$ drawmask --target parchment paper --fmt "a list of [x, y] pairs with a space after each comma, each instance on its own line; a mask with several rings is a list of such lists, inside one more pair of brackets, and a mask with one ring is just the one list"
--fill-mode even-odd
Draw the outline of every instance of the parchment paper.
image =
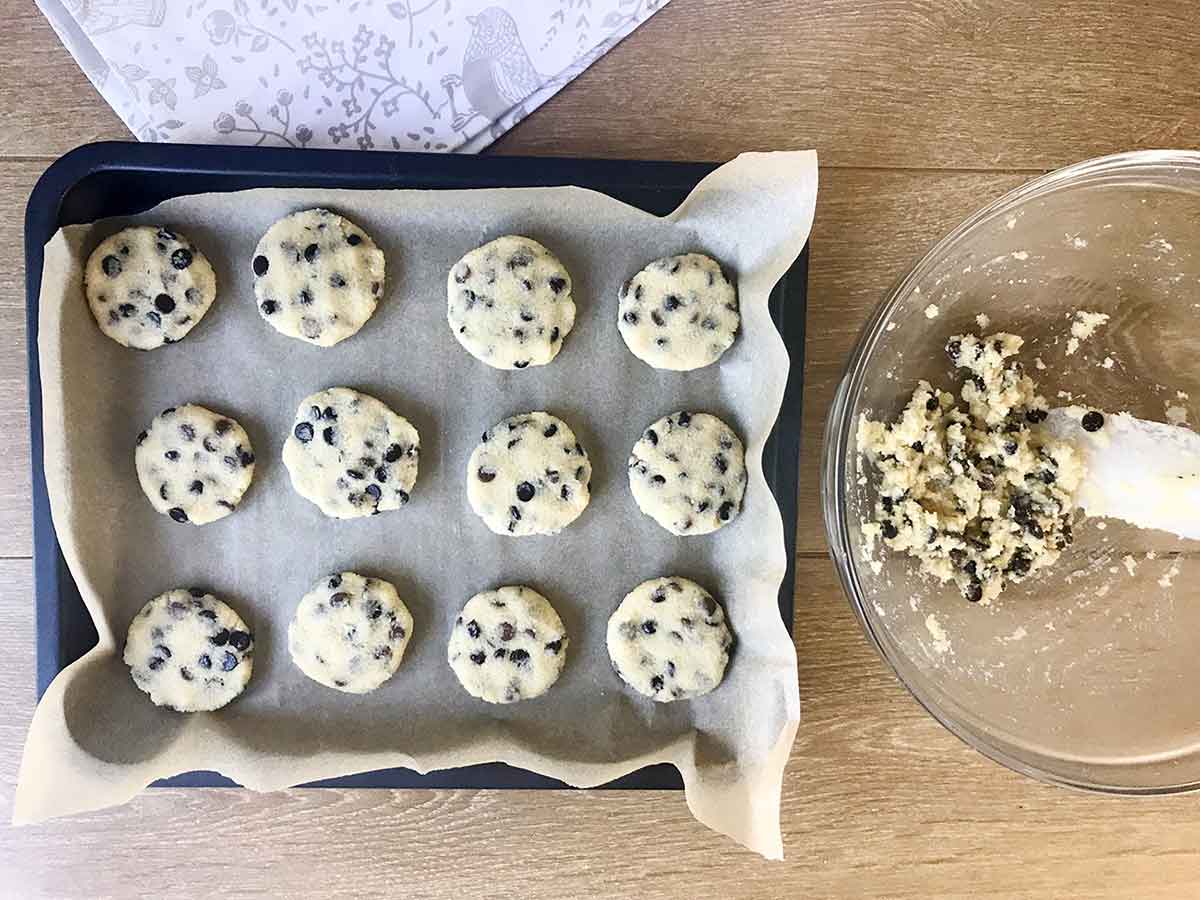
[[[782, 857], [779, 811], [782, 773], [800, 720], [796, 658], [776, 601], [786, 564], [781, 516], [762, 474], [761, 451], [781, 406], [789, 360], [767, 309], [768, 293], [809, 238], [817, 185], [815, 152], [744, 154], [707, 177], [672, 215], [662, 220], [595, 192], [570, 187], [457, 191], [266, 189], [175, 198], [142, 215], [65, 228], [47, 245], [40, 302], [40, 340], [46, 475], [58, 540], [100, 636], [98, 646], [57, 676], [37, 707], [22, 762], [13, 818], [20, 823], [122, 803], [159, 777], [197, 769], [215, 769], [253, 790], [271, 790], [322, 778], [393, 766], [427, 771], [500, 760], [580, 786], [595, 786], [651, 763], [672, 762], [683, 775], [688, 806], [699, 820], [769, 858]], [[329, 350], [283, 337], [261, 321], [254, 304], [249, 259], [258, 238], [278, 217], [317, 204], [344, 213], [372, 234], [387, 256], [387, 290], [377, 312], [358, 335]], [[377, 396], [418, 427], [422, 443], [420, 473], [407, 508], [359, 520], [333, 521], [293, 492], [280, 453], [297, 405], [310, 392], [340, 384]], [[511, 373], [493, 370], [463, 352], [446, 325], [445, 273], [465, 251], [507, 232], [529, 235], [553, 249], [572, 274], [579, 319], [553, 364]], [[218, 299], [203, 321], [182, 342], [147, 353], [122, 348], [100, 333], [81, 294], [82, 263], [99, 240], [131, 222], [177, 226], [205, 251], [218, 273]], [[120, 657], [128, 621], [149, 598], [179, 585], [204, 587], [232, 604], [252, 626], [256, 640], [254, 676], [244, 696], [217, 713], [184, 715], [156, 708], [134, 685]], [[657, 705], [626, 688], [610, 668], [604, 638], [607, 619], [626, 592], [643, 580], [671, 572], [696, 579], [723, 601], [738, 643], [720, 689], [694, 701]], [[594, 461], [593, 498], [582, 517], [558, 536], [515, 539], [492, 534], [466, 504], [466, 462], [482, 431], [508, 415], [545, 408], [568, 421]], [[743, 512], [734, 524], [708, 536], [675, 538], [638, 511], [627, 486], [626, 459], [641, 431], [659, 416], [682, 408], [714, 412], [745, 438], [749, 479]], [[318, 576], [347, 568], [393, 581], [416, 619], [412, 641], [397, 675], [373, 694], [353, 697], [305, 679], [287, 655], [286, 628], [298, 601]], [[743, 332], [718, 364], [687, 374], [653, 370], [627, 352], [615, 324], [617, 287], [652, 258], [694, 250], [709, 252], [737, 276]], [[133, 462], [134, 438], [162, 408], [193, 401], [234, 416], [248, 429], [258, 460], [254, 482], [235, 515], [203, 527], [183, 527], [155, 513], [139, 489]], [[460, 688], [446, 661], [446, 643], [456, 612], [475, 591], [510, 583], [530, 585], [552, 600], [572, 637], [565, 672], [543, 698], [501, 707], [477, 702]]]

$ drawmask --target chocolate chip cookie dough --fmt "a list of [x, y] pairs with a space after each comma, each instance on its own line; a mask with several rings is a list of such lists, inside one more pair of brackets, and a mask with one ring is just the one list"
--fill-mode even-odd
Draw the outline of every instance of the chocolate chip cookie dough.
[[503, 236], [467, 253], [449, 272], [447, 283], [448, 322], [457, 340], [471, 355], [496, 369], [516, 369], [545, 365], [554, 359], [574, 324], [576, 312], [570, 276], [560, 261], [541, 244], [527, 237]]
[[732, 639], [722, 607], [699, 585], [685, 578], [671, 576], [645, 581], [627, 595], [609, 620], [607, 628], [607, 648], [616, 673], [638, 692], [659, 702], [694, 698], [712, 691], [722, 681], [728, 661]]
[[213, 303], [216, 293], [215, 275], [209, 261], [184, 235], [164, 227], [138, 226], [124, 229], [101, 242], [88, 258], [84, 278], [85, 293], [91, 310], [102, 332], [123, 346], [146, 350], [181, 340], [201, 319]]
[[516, 536], [556, 534], [576, 519], [588, 505], [590, 498], [591, 464], [586, 452], [567, 423], [545, 412], [533, 412], [507, 418], [486, 431], [469, 459], [467, 477], [468, 499], [472, 508], [494, 533]]
[[367, 693], [379, 687], [394, 674], [399, 666], [412, 633], [413, 618], [391, 583], [350, 572], [343, 572], [321, 578], [301, 600], [288, 630], [289, 652], [298, 668], [309, 678], [325, 686], [348, 693]]
[[141, 487], [155, 509], [177, 522], [203, 525], [227, 516], [236, 508], [253, 479], [255, 458], [248, 435], [236, 420], [194, 404], [164, 409], [136, 439], [135, 466]]
[[681, 411], [660, 419], [647, 428], [633, 448], [627, 465], [630, 487], [639, 508], [665, 529], [676, 535], [696, 535], [710, 533], [732, 522], [740, 512], [747, 479], [742, 442], [729, 426], [711, 414]]
[[714, 363], [732, 344], [741, 323], [736, 290], [716, 261], [702, 254], [691, 253], [655, 260], [623, 285], [619, 290], [618, 327], [626, 344], [634, 355], [655, 368], [679, 371], [693, 370]]
[[856, 446], [878, 475], [878, 497], [871, 520], [861, 528], [868, 546], [881, 537], [884, 545], [917, 560], [920, 571], [942, 582], [954, 582], [968, 601], [989, 604], [1009, 581], [1017, 582], [1055, 561], [1072, 539], [1074, 496], [1084, 474], [1078, 451], [1068, 442], [1055, 440], [1037, 427], [1047, 418], [1048, 404], [1016, 358], [1024, 342], [1018, 335], [998, 333], [985, 337], [969, 334], [952, 337], [945, 348], [950, 360], [967, 374], [958, 398], [921, 380], [897, 420], [886, 422], [860, 418]]
[[383, 290], [385, 268], [384, 255], [368, 234], [352, 222], [323, 208], [297, 212], [273, 224], [260, 240], [251, 262], [260, 316], [282, 334], [327, 348], [357, 333], [374, 312]]
[[240, 616], [221, 600], [199, 589], [177, 589], [166, 592], [147, 603], [134, 618], [128, 630], [123, 656], [135, 683], [155, 704], [183, 712], [210, 711], [225, 706], [243, 691], [252, 674], [254, 641], [250, 630]]
[[408, 502], [417, 477], [419, 456], [419, 436], [413, 425], [375, 398], [344, 387], [334, 387], [308, 396], [300, 403], [292, 430], [284, 444], [283, 459], [296, 492], [316, 505], [329, 517], [344, 519], [366, 516], [400, 508]]
[[541, 696], [556, 682], [562, 671], [569, 642], [560, 618], [546, 598], [528, 587], [506, 586], [477, 594], [469, 600], [456, 620], [448, 646], [448, 662], [463, 687], [473, 696], [490, 703], [511, 703]]

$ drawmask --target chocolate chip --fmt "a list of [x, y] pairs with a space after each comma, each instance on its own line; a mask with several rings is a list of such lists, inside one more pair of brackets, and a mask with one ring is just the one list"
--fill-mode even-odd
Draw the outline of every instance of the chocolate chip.
[[154, 303], [158, 310], [164, 313], [171, 313], [176, 307], [175, 301], [166, 293], [155, 296]]
[[298, 296], [298, 302], [302, 305], [311, 305], [313, 301], [313, 297], [309, 290], [302, 288]]
[[526, 360], [522, 361], [515, 361], [512, 366], [517, 369], [523, 369], [530, 364], [530, 360]]
[[136, 444], [140, 446], [145, 440], [148, 436], [148, 432], [144, 430], [140, 432], [136, 440]]
[[515, 628], [510, 622], [503, 622], [500, 626], [500, 637], [502, 641], [511, 641], [515, 635]]
[[301, 443], [306, 443], [312, 440], [314, 436], [314, 428], [309, 422], [305, 421], [297, 424], [294, 429], [294, 435]]
[[180, 674], [181, 678], [185, 681], [193, 681], [193, 676], [190, 670], [186, 667], [180, 667]]
[[477, 665], [482, 665], [486, 660], [486, 654], [481, 651], [476, 651], [469, 656], [470, 660]]
[[655, 620], [646, 620], [641, 623], [641, 629], [644, 634], [649, 635], [656, 633], [657, 627]]
[[181, 508], [177, 507], [172, 507], [168, 512], [169, 516], [175, 521], [180, 523], [184, 523], [188, 521], [187, 513]]
[[351, 599], [349, 594], [345, 592], [338, 592], [331, 595], [329, 599], [330, 606], [335, 608], [348, 605]]
[[194, 480], [189, 487], [190, 493], [199, 494], [203, 493], [204, 486], [202, 481], [198, 480]]
[[239, 651], [244, 652], [249, 649], [252, 642], [252, 637], [247, 631], [235, 630], [230, 633], [229, 640], [229, 644]]
[[454, 275], [455, 281], [459, 284], [463, 284], [470, 278], [472, 271], [467, 263], [461, 263], [456, 267]]
[[166, 662], [160, 657], [155, 656], [150, 658], [148, 662], [148, 667], [152, 670], [159, 670]]
[[516, 489], [516, 493], [519, 500], [523, 502], [528, 502], [532, 500], [535, 494], [535, 488], [530, 482], [521, 482]]
[[631, 310], [624, 313], [623, 318], [626, 323], [632, 325], [636, 325], [639, 320], [637, 313]]
[[545, 644], [545, 649], [555, 654], [560, 653], [562, 646], [562, 639], [557, 639], [557, 640], [549, 642]]
[[376, 484], [369, 484], [364, 490], [364, 492], [378, 502], [382, 496], [382, 489]]
[[198, 659], [198, 664], [205, 669], [211, 669], [212, 665], [211, 657], [207, 654], [201, 654]]
[[1093, 410], [1088, 412], [1082, 417], [1081, 424], [1084, 429], [1089, 432], [1097, 432], [1104, 426], [1104, 417], [1102, 413]]
[[158, 312], [152, 310], [147, 312], [146, 316], [149, 321], [156, 326], [161, 326], [161, 317]]
[[224, 654], [221, 667], [223, 671], [231, 671], [237, 666], [239, 661], [237, 656], [227, 650]]
[[304, 259], [309, 263], [313, 263], [318, 255], [319, 249], [318, 244], [313, 243], [306, 246], [303, 252]]
[[347, 243], [351, 246], [355, 246], [359, 245], [362, 241], [362, 237], [356, 233], [352, 233], [347, 236]]
[[543, 432], [543, 436], [547, 438], [551, 438], [557, 433], [558, 429], [556, 423], [550, 423]]
[[525, 649], [515, 649], [509, 653], [509, 659], [515, 666], [522, 666], [528, 662], [530, 658], [530, 654]]
[[655, 474], [650, 479], [652, 483], [660, 485], [665, 483], [666, 480], [664, 475], [659, 474]]
[[346, 470], [346, 475], [351, 478], [357, 480], [363, 480], [365, 477], [363, 472], [357, 470], [351, 469]]
[[552, 328], [552, 330], [548, 340], [552, 343], [559, 341], [560, 333], [559, 328], [556, 326]]
[[715, 467], [719, 473], [724, 474], [727, 472], [728, 467], [728, 463], [725, 457], [718, 453], [714, 458], [713, 462]]
[[473, 619], [466, 624], [466, 629], [470, 637], [474, 639], [478, 638], [480, 636], [481, 630], [476, 620]]
[[726, 501], [719, 506], [718, 517], [723, 521], [728, 521], [733, 513], [735, 505], [732, 501]]
[[665, 327], [665, 321], [660, 313], [656, 310], [651, 310], [650, 316], [655, 325], [661, 327]]
[[123, 303], [118, 306], [118, 310], [121, 316], [127, 318], [133, 315], [136, 311], [136, 305], [129, 303]]
[[178, 248], [171, 255], [171, 262], [173, 267], [178, 270], [182, 270], [187, 268], [193, 263], [193, 255], [191, 251], [185, 248]]
[[121, 274], [123, 266], [120, 259], [114, 255], [107, 255], [102, 259], [101, 267], [105, 275], [110, 278], [114, 278]]
[[324, 441], [331, 446], [335, 446], [336, 442], [336, 430], [333, 426], [324, 427], [322, 434]]
[[882, 534], [884, 538], [890, 540], [896, 538], [898, 535], [898, 530], [894, 524], [889, 519], [882, 524]]
[[691, 420], [691, 414], [687, 412], [680, 412], [677, 417], [677, 423], [682, 427], [688, 427]]
[[256, 276], [262, 276], [266, 274], [269, 268], [269, 259], [264, 255], [257, 255], [253, 261], [253, 271]]
[[223, 646], [228, 643], [230, 635], [230, 630], [222, 628], [209, 637], [209, 641], [215, 646]]
[[342, 580], [340, 574], [335, 574], [329, 578], [327, 583], [330, 590], [340, 587]]
[[655, 603], [660, 603], [665, 601], [666, 597], [666, 593], [664, 587], [659, 587], [653, 591], [650, 597], [651, 601]]
[[267, 299], [260, 304], [260, 308], [263, 314], [270, 315], [275, 313], [278, 309], [278, 305], [275, 300]]
[[658, 692], [664, 687], [664, 679], [659, 675], [654, 675], [650, 681], [650, 685], [653, 691]]
[[679, 308], [682, 304], [678, 297], [675, 295], [667, 295], [663, 302], [663, 306], [666, 311], [673, 311]]
[[559, 293], [566, 287], [566, 282], [564, 278], [555, 276], [548, 279], [548, 285], [553, 293]]
[[645, 433], [646, 439], [653, 445], [657, 445], [659, 440], [657, 433], [654, 429], [648, 429]]

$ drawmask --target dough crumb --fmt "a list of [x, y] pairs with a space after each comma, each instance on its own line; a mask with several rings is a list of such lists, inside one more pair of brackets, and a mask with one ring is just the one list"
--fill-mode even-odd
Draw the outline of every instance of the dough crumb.
[[925, 620], [925, 625], [928, 632], [933, 640], [933, 650], [940, 655], [945, 653], [950, 649], [951, 645], [947, 634], [935, 615], [929, 613]]
[[1168, 422], [1173, 425], [1188, 425], [1189, 413], [1186, 407], [1172, 404], [1168, 401], [1165, 407], [1165, 414]]
[[1021, 250], [1023, 251], [1016, 251], [1011, 254], [1012, 258], [1018, 261], [1026, 261], [1029, 257], [1028, 251]]
[[1109, 370], [1113, 368], [1115, 363], [1114, 359], [1110, 356], [1106, 356], [1101, 364], [1100, 364], [1102, 368]]
[[976, 323], [981, 330], [985, 330], [989, 328], [991, 323], [990, 318], [984, 313], [980, 313], [975, 318]]
[[1024, 342], [1019, 336], [1002, 332], [983, 337], [973, 334], [956, 335], [947, 343], [946, 353], [965, 376], [958, 397], [920, 380], [902, 414], [893, 422], [872, 421], [863, 415], [858, 423], [857, 448], [878, 474], [879, 496], [868, 525], [877, 525], [884, 546], [917, 560], [922, 573], [944, 583], [953, 582], [968, 601], [987, 604], [997, 597], [1009, 581], [1018, 582], [1040, 568], [1052, 564], [1072, 540], [1074, 495], [1084, 474], [1080, 456], [1071, 444], [1051, 439], [1032, 426], [1046, 419], [1048, 403], [1016, 357]]
[[926, 318], [931, 320], [937, 318], [940, 313], [939, 307], [935, 304], [930, 303], [924, 310], [924, 314]]
[[1044, 371], [1048, 368], [1039, 355], [1038, 357], [1035, 357], [1035, 368], [1039, 371]]
[[1165, 588], [1170, 588], [1173, 584], [1173, 579], [1179, 574], [1180, 570], [1177, 563], [1173, 563], [1164, 575], [1158, 579], [1159, 586]]
[[1127, 553], [1121, 560], [1128, 574], [1132, 576], [1135, 574], [1138, 564], [1134, 557]]
[[1107, 314], [1079, 310], [1074, 313], [1074, 320], [1070, 326], [1071, 337], [1068, 341], [1067, 350], [1067, 356], [1072, 355], [1078, 350], [1081, 341], [1089, 339], [1101, 325], [1105, 324], [1111, 317]]

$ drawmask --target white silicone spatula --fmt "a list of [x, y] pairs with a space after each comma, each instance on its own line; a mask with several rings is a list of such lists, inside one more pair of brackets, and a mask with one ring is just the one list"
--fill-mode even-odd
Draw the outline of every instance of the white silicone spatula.
[[[1056, 437], [1074, 443], [1083, 455], [1086, 471], [1075, 502], [1090, 517], [1116, 517], [1139, 527], [1171, 532], [1185, 538], [1200, 540], [1200, 434], [1186, 427], [1138, 419], [1126, 413], [1100, 413], [1102, 424], [1093, 431], [1084, 427], [1085, 416], [1096, 411], [1074, 406], [1050, 410], [1043, 427]], [[1094, 427], [1097, 421], [1094, 415], [1087, 423]]]

